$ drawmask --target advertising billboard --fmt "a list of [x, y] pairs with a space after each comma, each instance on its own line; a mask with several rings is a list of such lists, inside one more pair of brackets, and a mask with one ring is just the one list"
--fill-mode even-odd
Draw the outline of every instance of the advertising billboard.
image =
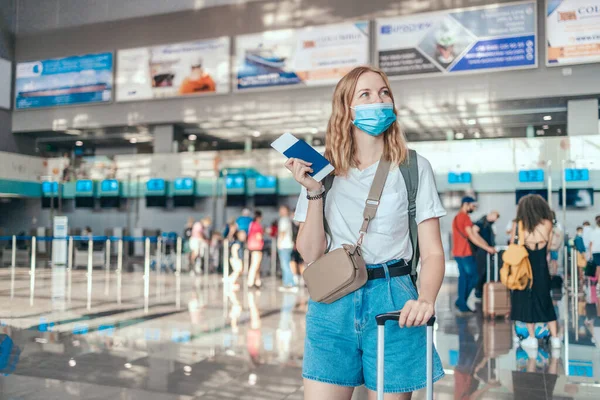
[[227, 93], [230, 89], [230, 40], [227, 36], [215, 39], [203, 40], [158, 46], [121, 50], [117, 51], [116, 100], [121, 101], [145, 100], [160, 98], [167, 98], [215, 93]]
[[357, 22], [298, 29], [289, 29], [238, 36], [236, 40], [236, 72], [237, 78], [236, 89], [240, 91], [255, 88], [290, 86], [299, 86], [334, 85], [348, 72], [356, 66], [369, 63], [369, 22]]
[[111, 101], [113, 86], [113, 53], [102, 53], [54, 59], [18, 63], [16, 69], [15, 94], [15, 109], [21, 109], [107, 102]]
[[391, 77], [413, 77], [417, 75], [435, 75], [523, 68], [536, 68], [537, 62], [536, 2], [532, 1], [419, 14], [377, 20], [377, 59], [379, 67]]
[[554, 66], [600, 62], [600, 0], [548, 0], [546, 11], [546, 35], [547, 39], [546, 60], [547, 65]]

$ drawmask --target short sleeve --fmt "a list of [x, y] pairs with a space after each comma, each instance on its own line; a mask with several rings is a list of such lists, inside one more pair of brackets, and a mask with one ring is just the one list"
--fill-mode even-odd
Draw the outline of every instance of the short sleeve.
[[307, 191], [306, 188], [302, 187], [301, 193], [298, 199], [295, 211], [294, 220], [301, 223], [304, 223], [306, 219], [308, 207]]
[[440, 200], [436, 185], [435, 178], [430, 162], [422, 156], [418, 155], [419, 181], [416, 203], [416, 222], [419, 224], [424, 221], [433, 218], [439, 218], [445, 216], [446, 212]]

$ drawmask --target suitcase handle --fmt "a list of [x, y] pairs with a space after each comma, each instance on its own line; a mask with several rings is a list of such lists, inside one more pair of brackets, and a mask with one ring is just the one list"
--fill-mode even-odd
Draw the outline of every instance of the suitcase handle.
[[[376, 316], [377, 325], [380, 326], [380, 325], [384, 325], [389, 321], [399, 321], [400, 316], [401, 312], [397, 311], [398, 312], [392, 312], [388, 313], [380, 314]], [[432, 316], [427, 323], [427, 326], [434, 326], [434, 325], [436, 318], [435, 316]]]
[[[401, 313], [401, 311], [387, 313], [376, 315], [376, 321], [378, 326], [377, 353], [377, 400], [384, 400], [384, 351], [385, 329], [385, 325], [387, 321], [398, 321]], [[433, 336], [434, 324], [436, 319], [433, 315], [427, 323], [426, 373], [427, 384], [426, 395], [426, 400], [433, 400]]]

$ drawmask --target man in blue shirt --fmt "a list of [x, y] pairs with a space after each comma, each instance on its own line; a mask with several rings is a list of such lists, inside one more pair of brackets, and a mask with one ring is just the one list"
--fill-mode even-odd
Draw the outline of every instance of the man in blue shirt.
[[242, 214], [236, 221], [238, 229], [239, 230], [244, 231], [248, 234], [249, 227], [253, 219], [251, 215], [251, 211], [250, 210], [246, 208], [247, 209], [243, 209]]

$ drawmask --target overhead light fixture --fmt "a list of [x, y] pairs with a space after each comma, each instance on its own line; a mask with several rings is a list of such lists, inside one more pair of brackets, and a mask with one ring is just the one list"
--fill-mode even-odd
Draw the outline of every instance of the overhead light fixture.
[[481, 136], [480, 132], [476, 131], [475, 133], [474, 131], [474, 137], [477, 139], [481, 138]]
[[65, 132], [66, 134], [71, 135], [79, 135], [81, 134], [81, 130], [75, 129], [67, 129]]
[[545, 131], [543, 130], [536, 130], [536, 135], [539, 136], [543, 136], [545, 135]]
[[550, 121], [552, 120], [552, 116], [548, 115], [547, 115], [543, 117], [543, 120], [546, 121]]
[[188, 136], [188, 138], [190, 141], [194, 141], [197, 140], [197, 135], [193, 134], [192, 134]]
[[75, 145], [78, 146], [83, 146], [83, 142], [81, 141], [76, 141]]
[[460, 140], [464, 139], [464, 133], [459, 132], [455, 134], [455, 138], [458, 140]]
[[188, 373], [190, 373], [192, 370], [191, 366], [185, 365], [187, 366], [184, 366], [183, 370]]
[[70, 359], [68, 363], [70, 365], [68, 366], [75, 367], [77, 363], [76, 362], [74, 359]]
[[477, 120], [473, 119], [469, 119], [467, 122], [468, 125], [475, 125], [477, 124]]
[[132, 368], [132, 364], [130, 363], [125, 363], [124, 366], [125, 368], [130, 369]]
[[543, 125], [542, 129], [543, 128], [545, 130], [549, 129], [549, 126], [547, 125]]
[[132, 144], [138, 143], [137, 142], [137, 138], [132, 138], [128, 141]]
[[253, 137], [257, 138], [261, 136], [261, 132], [259, 131], [254, 131], [252, 134]]

